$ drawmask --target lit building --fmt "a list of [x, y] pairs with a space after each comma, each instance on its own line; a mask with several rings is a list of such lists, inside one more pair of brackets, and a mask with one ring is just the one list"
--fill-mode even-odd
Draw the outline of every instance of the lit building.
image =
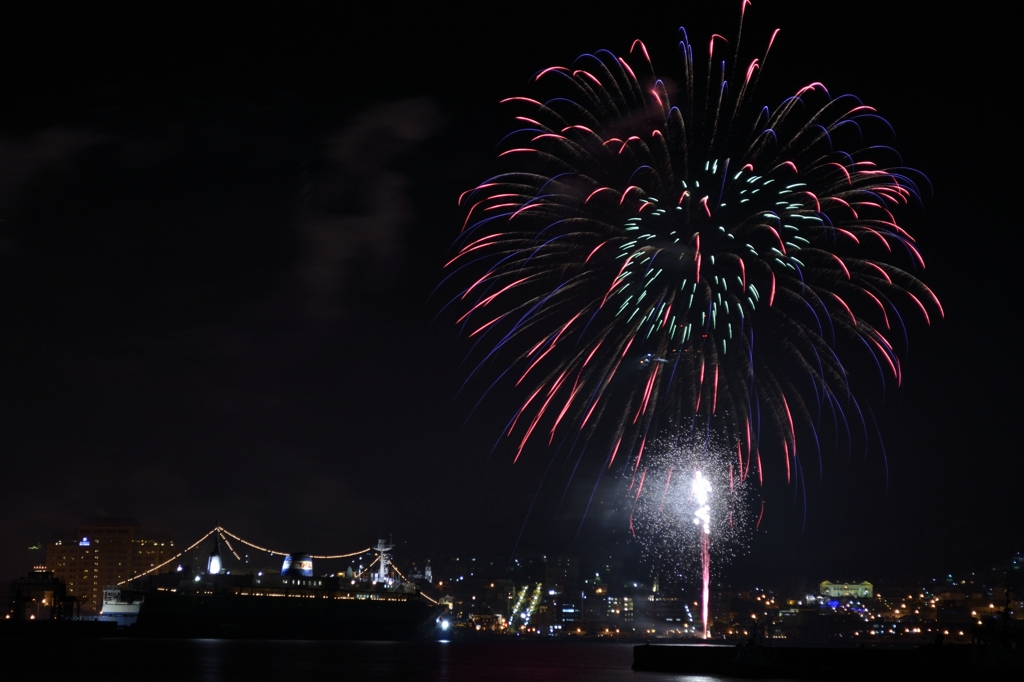
[[614, 623], [619, 623], [623, 625], [632, 623], [634, 619], [634, 601], [632, 597], [620, 597], [606, 596], [603, 599], [604, 611], [604, 617], [608, 620]]
[[17, 620], [67, 620], [73, 617], [75, 599], [67, 595], [65, 585], [54, 578], [54, 574], [47, 570], [45, 566], [37, 566], [24, 578], [15, 579], [11, 584], [9, 611], [7, 617]]
[[669, 596], [663, 593], [647, 595], [646, 600], [639, 601], [643, 611], [642, 615], [647, 625], [655, 626], [659, 629], [678, 629], [686, 625], [691, 625], [695, 622], [693, 613], [690, 609], [690, 605], [685, 598], [677, 596]]
[[544, 585], [555, 585], [565, 587], [570, 587], [578, 585], [580, 573], [580, 561], [578, 557], [561, 556], [556, 558], [551, 558], [545, 565]]
[[845, 597], [864, 598], [873, 596], [873, 585], [869, 582], [865, 581], [859, 584], [837, 583], [833, 583], [829, 581], [823, 581], [820, 585], [820, 595], [828, 597]]
[[[161, 564], [176, 555], [178, 551], [171, 537], [164, 535], [143, 535], [136, 519], [118, 518], [98, 518], [86, 520], [75, 531], [73, 535], [58, 537], [47, 544], [46, 561], [48, 569], [67, 586], [68, 595], [80, 598], [81, 613], [96, 614], [102, 607], [103, 589], [110, 584], [116, 584]], [[159, 573], [176, 570], [177, 566], [170, 564]]]

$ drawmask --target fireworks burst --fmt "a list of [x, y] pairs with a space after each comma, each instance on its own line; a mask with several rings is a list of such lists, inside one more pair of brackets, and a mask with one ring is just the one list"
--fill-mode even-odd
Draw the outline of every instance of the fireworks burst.
[[784, 455], [787, 481], [798, 468], [796, 424], [811, 427], [827, 413], [849, 434], [851, 421], [867, 427], [840, 357], [861, 352], [897, 384], [902, 380], [897, 348], [889, 336], [904, 337], [903, 307], [928, 318], [942, 307], [931, 291], [905, 268], [925, 265], [912, 237], [897, 223], [893, 210], [918, 199], [918, 175], [903, 167], [895, 151], [874, 141], [875, 133], [889, 134], [886, 122], [853, 96], [831, 97], [820, 82], [804, 86], [772, 111], [756, 102], [755, 93], [775, 33], [757, 58], [741, 62], [738, 34], [733, 47], [719, 34], [703, 44], [708, 61], [694, 59], [695, 48], [682, 30], [678, 82], [659, 79], [643, 44], [637, 40], [624, 58], [603, 50], [581, 56], [572, 67], [545, 68], [533, 78], [536, 95], [506, 99], [520, 127], [506, 137], [500, 157], [512, 167], [462, 195], [467, 216], [448, 275], [469, 284], [455, 298], [464, 332], [487, 352], [474, 373], [500, 354], [515, 358], [501, 375], [527, 387], [527, 397], [504, 431], [517, 442], [516, 460], [531, 439], [553, 440], [558, 430], [571, 426], [588, 435], [602, 422], [613, 428], [604, 463], [622, 462], [636, 477], [648, 438], [658, 434], [658, 425], [696, 423], [704, 430], [724, 433], [737, 450], [736, 478], [762, 474], [758, 443], [771, 437]]

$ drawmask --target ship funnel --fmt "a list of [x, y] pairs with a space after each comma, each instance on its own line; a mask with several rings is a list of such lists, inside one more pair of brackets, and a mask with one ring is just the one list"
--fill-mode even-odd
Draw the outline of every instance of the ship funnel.
[[287, 556], [284, 560], [281, 571], [281, 576], [302, 577], [313, 577], [313, 562], [311, 557], [305, 553], [294, 553]]
[[219, 543], [215, 538], [214, 548], [209, 557], [208, 561], [207, 570], [208, 574], [215, 575], [220, 573], [222, 569], [222, 563], [219, 550]]

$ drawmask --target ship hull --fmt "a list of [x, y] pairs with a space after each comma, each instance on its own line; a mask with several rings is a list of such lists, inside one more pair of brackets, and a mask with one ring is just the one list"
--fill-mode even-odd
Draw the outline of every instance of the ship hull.
[[226, 594], [183, 594], [172, 592], [154, 592], [147, 594], [132, 630], [134, 634], [157, 637], [294, 639], [360, 639], [401, 640], [428, 636], [434, 632], [438, 610], [417, 598], [393, 600], [375, 599], [341, 599], [310, 596], [306, 597]]

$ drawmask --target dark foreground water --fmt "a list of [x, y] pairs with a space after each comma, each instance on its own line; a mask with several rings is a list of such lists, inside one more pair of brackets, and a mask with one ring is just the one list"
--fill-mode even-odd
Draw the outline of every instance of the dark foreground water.
[[0, 640], [0, 653], [9, 672], [16, 660], [26, 663], [27, 679], [166, 680], [236, 681], [271, 680], [286, 682], [293, 680], [471, 682], [621, 682], [673, 682], [685, 680], [723, 680], [727, 678], [632, 672], [632, 644], [595, 641], [479, 640], [458, 640], [447, 642], [354, 642], [100, 639], [96, 640]]

